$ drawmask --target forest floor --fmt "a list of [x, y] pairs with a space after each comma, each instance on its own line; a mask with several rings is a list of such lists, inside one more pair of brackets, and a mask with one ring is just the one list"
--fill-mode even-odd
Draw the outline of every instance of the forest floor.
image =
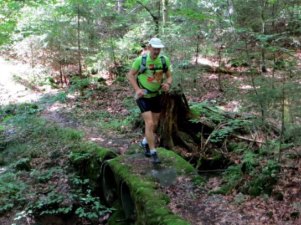
[[[179, 177], [175, 183], [169, 186], [160, 188], [170, 197], [169, 207], [172, 211], [187, 220], [193, 225], [211, 225], [242, 224], [294, 225], [301, 224], [301, 179], [300, 175], [301, 171], [301, 160], [283, 162], [279, 179], [275, 189], [279, 190], [283, 195], [283, 199], [279, 200], [274, 196], [263, 196], [253, 197], [239, 193], [233, 192], [227, 195], [209, 194], [209, 192], [218, 188], [221, 184], [222, 180], [220, 174], [212, 174], [204, 176], [206, 181], [205, 185], [199, 186], [192, 185], [192, 182], [184, 177]], [[40, 116], [63, 127], [68, 127], [82, 131], [84, 133], [85, 139], [96, 143], [103, 147], [112, 149], [120, 154], [124, 154], [132, 145], [136, 145], [140, 140], [142, 135], [140, 131], [134, 130], [130, 132], [103, 131], [91, 123], [85, 123], [82, 118], [77, 118], [71, 109], [76, 105], [85, 114], [85, 110], [106, 111], [110, 111], [114, 114], [118, 113], [126, 115], [130, 112], [122, 107], [124, 96], [129, 96], [133, 94], [129, 86], [119, 86], [118, 83], [113, 83], [102, 96], [95, 101], [85, 101], [79, 102], [74, 98], [70, 98], [64, 103], [57, 102], [45, 105], [44, 109]], [[14, 64], [3, 59], [0, 59], [1, 76], [0, 77], [0, 99], [2, 106], [11, 103], [17, 104], [26, 101], [38, 101], [38, 99], [57, 91], [54, 90], [33, 90], [20, 84], [16, 84], [13, 78], [13, 74], [21, 74], [28, 69], [26, 65]], [[202, 79], [198, 79], [202, 87], [207, 86], [207, 93], [199, 98], [187, 95], [188, 100], [201, 101], [208, 99], [214, 99], [222, 94], [216, 90], [216, 76], [212, 74], [203, 75]], [[0, 223], [4, 225], [11, 224], [12, 216], [8, 214], [0, 217]], [[224, 106], [231, 110], [235, 110], [235, 103], [232, 102]], [[236, 79], [235, 77], [227, 76], [227, 79]], [[102, 102], [96, 106], [95, 105], [96, 101]], [[208, 88], [209, 83], [213, 85]], [[301, 151], [299, 148], [294, 151]]]

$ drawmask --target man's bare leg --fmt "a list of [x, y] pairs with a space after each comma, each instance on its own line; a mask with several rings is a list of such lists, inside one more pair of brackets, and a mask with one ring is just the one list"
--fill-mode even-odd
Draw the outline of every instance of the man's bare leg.
[[151, 156], [153, 157], [153, 163], [160, 163], [160, 161], [157, 155], [157, 152], [155, 146], [155, 134], [154, 132], [158, 124], [159, 120], [160, 113], [153, 113], [149, 111], [147, 112], [142, 113], [142, 116], [144, 120], [145, 124], [145, 136], [147, 140], [149, 147]]
[[143, 113], [142, 112], [142, 116], [145, 124], [145, 136], [150, 149], [155, 149], [155, 137], [154, 133], [155, 125], [153, 118], [152, 112], [148, 111]]

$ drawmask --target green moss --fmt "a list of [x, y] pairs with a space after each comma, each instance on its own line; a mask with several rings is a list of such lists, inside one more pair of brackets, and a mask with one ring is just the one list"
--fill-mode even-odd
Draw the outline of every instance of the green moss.
[[[131, 191], [131, 195], [135, 203], [137, 216], [136, 220], [136, 224], [145, 224], [145, 220], [148, 224], [152, 224], [156, 225], [161, 224], [186, 224], [190, 224], [188, 223], [172, 213], [167, 207], [168, 201], [168, 197], [164, 194], [156, 189], [156, 183], [149, 178], [134, 173], [130, 170], [129, 166], [125, 165], [122, 161], [122, 156], [108, 161], [108, 162], [117, 177], [117, 179], [122, 180], [127, 183]], [[176, 157], [174, 157], [176, 165], [180, 168], [179, 164], [181, 160]], [[186, 168], [180, 169], [180, 171], [194, 171], [188, 167]], [[164, 158], [174, 154], [164, 154], [160, 155]], [[160, 150], [160, 154], [165, 151]]]
[[238, 186], [241, 181], [243, 174], [241, 170], [241, 166], [239, 165], [231, 165], [233, 166], [229, 166], [225, 172], [224, 171], [223, 178], [225, 183], [217, 190], [209, 192], [212, 194], [226, 194], [228, 193], [236, 187]]
[[245, 151], [249, 149], [249, 146], [244, 142], [230, 142], [227, 144], [227, 148], [230, 152], [234, 151], [232, 152], [240, 153]]
[[114, 158], [118, 155], [116, 153], [111, 151], [111, 150], [104, 148], [96, 147], [94, 151], [95, 151], [95, 152], [99, 157], [102, 160]]
[[113, 213], [110, 217], [108, 221], [108, 224], [111, 225], [128, 225], [132, 223], [129, 223], [129, 222], [125, 220], [125, 216], [123, 212], [122, 208], [119, 202], [117, 201], [113, 204], [113, 208], [115, 209]]
[[23, 158], [19, 160], [15, 163], [13, 165], [16, 170], [21, 170], [30, 171], [31, 169], [31, 164], [30, 166], [31, 159], [29, 158]]
[[104, 161], [104, 160], [109, 158], [113, 158], [117, 156], [117, 154], [108, 149], [104, 148], [102, 148], [93, 143], [87, 142], [86, 143], [82, 143], [77, 146], [74, 148], [72, 150], [71, 154], [69, 155], [69, 159], [70, 159], [72, 163], [79, 164], [87, 160], [95, 160]]
[[97, 144], [90, 142], [83, 142], [78, 144], [77, 144], [72, 148], [72, 152], [83, 152], [92, 154], [96, 154], [102, 159], [103, 159], [109, 154], [115, 157], [117, 154], [108, 149], [101, 147], [100, 148]]
[[[112, 159], [106, 161], [109, 165], [114, 173], [116, 181], [117, 187], [118, 188], [121, 182], [125, 182], [129, 188], [131, 196], [135, 204], [136, 216], [136, 224], [152, 224], [156, 225], [160, 224], [165, 225], [185, 225], [189, 224], [178, 216], [174, 215], [167, 206], [169, 202], [168, 196], [157, 190], [158, 185], [151, 176], [145, 176], [135, 173], [134, 168], [131, 169], [131, 163], [125, 163], [125, 159], [130, 159], [130, 155], [115, 157], [117, 155], [104, 148], [99, 147], [89, 143], [80, 146], [72, 152], [73, 155], [72, 160], [78, 164], [81, 170], [85, 167], [84, 176], [97, 183], [97, 179], [100, 173], [101, 164], [105, 159], [112, 158]], [[162, 160], [162, 165], [165, 167], [170, 167], [175, 168], [178, 174], [196, 175], [195, 169], [187, 162], [173, 152], [160, 148], [158, 151]], [[130, 224], [127, 222], [119, 222], [124, 219], [124, 215], [117, 211], [110, 220], [109, 224]]]
[[163, 159], [163, 163], [167, 165], [167, 166], [171, 166], [176, 169], [178, 173], [183, 174], [196, 174], [196, 170], [195, 169], [191, 164], [186, 161], [180, 156], [174, 152], [170, 150], [167, 150], [163, 148], [159, 148], [157, 149], [161, 159]]
[[196, 175], [192, 177], [192, 182], [195, 184], [193, 185], [199, 186], [205, 183], [205, 179], [202, 177], [198, 175]]
[[164, 216], [162, 223], [159, 224], [170, 225], [185, 225], [189, 224], [188, 222], [184, 221], [180, 218], [176, 218], [175, 216], [166, 216], [165, 218]]
[[80, 175], [86, 177], [84, 178], [89, 178], [90, 182], [90, 184], [94, 187], [98, 186], [97, 182], [98, 182], [100, 174], [102, 162], [106, 159], [116, 157], [116, 154], [108, 149], [102, 148], [93, 143], [92, 143], [86, 142], [88, 143], [83, 143], [81, 144], [77, 147], [70, 153], [69, 158], [74, 167]]

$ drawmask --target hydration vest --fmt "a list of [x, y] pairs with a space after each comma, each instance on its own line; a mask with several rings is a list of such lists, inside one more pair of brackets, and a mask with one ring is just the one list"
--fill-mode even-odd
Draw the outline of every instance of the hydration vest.
[[[144, 73], [147, 69], [146, 65], [147, 55], [143, 55], [142, 58], [140, 67], [139, 71], [139, 75], [140, 74]], [[168, 69], [167, 66], [165, 57], [162, 55], [161, 54], [160, 58], [162, 65], [163, 74], [164, 73], [166, 73]]]
[[[139, 71], [137, 78], [137, 82], [140, 88], [145, 89], [146, 89], [148, 93], [155, 93], [159, 92], [159, 90], [157, 91], [151, 91], [144, 87], [139, 81], [138, 77], [139, 75], [144, 73], [148, 68], [146, 66], [147, 55], [143, 55], [142, 57], [140, 66]], [[160, 58], [162, 65], [163, 74], [164, 73], [166, 73], [168, 69], [166, 62], [166, 60], [164, 56], [162, 55], [161, 54]], [[162, 68], [155, 68], [153, 69], [148, 69], [151, 70], [157, 70]]]

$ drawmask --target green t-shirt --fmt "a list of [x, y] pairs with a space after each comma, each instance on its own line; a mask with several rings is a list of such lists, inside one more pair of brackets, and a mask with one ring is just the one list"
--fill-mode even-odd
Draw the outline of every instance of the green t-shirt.
[[[163, 70], [163, 66], [160, 58], [160, 54], [155, 60], [152, 60], [149, 53], [147, 54], [146, 63], [146, 68], [145, 72], [139, 75], [138, 78], [139, 83], [145, 88], [150, 91], [155, 92], [159, 90], [161, 86], [161, 84], [164, 78]], [[137, 58], [136, 59], [132, 65], [132, 69], [140, 71], [139, 70], [142, 63], [142, 56], [141, 56]], [[168, 57], [164, 56], [165, 58], [167, 70], [170, 70], [170, 61]]]

